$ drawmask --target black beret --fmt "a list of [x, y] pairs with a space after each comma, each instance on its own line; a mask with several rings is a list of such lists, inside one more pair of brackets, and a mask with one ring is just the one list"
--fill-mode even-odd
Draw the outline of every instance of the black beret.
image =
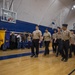
[[70, 31], [75, 31], [71, 29]]
[[67, 24], [62, 24], [62, 26], [67, 27], [69, 25]]
[[58, 27], [56, 28], [60, 29], [62, 28]]

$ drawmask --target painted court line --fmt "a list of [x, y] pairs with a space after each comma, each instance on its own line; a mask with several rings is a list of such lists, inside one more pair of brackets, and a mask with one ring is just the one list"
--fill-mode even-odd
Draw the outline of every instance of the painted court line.
[[[30, 51], [29, 53], [24, 53], [18, 54], [8, 55], [4, 56], [0, 56], [0, 60], [4, 60], [8, 59], [21, 57], [26, 56], [27, 56], [31, 55]], [[41, 51], [38, 53], [43, 53], [45, 51]]]

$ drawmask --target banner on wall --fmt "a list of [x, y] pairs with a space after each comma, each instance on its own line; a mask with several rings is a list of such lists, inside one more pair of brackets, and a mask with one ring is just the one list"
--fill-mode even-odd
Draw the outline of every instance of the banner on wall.
[[57, 28], [56, 23], [54, 22], [52, 22], [52, 27], [53, 29]]

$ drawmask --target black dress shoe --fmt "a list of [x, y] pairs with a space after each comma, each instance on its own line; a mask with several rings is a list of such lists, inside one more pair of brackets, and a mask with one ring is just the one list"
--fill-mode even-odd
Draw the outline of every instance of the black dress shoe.
[[46, 56], [46, 54], [43, 54], [43, 56]]
[[75, 57], [75, 52], [74, 55]]
[[31, 57], [34, 57], [34, 55], [31, 55]]
[[64, 58], [62, 58], [61, 61], [64, 61]]
[[58, 55], [55, 56], [58, 57]]
[[67, 62], [68, 60], [69, 59], [65, 59], [64, 62]]
[[69, 58], [72, 58], [72, 56], [73, 55], [69, 54]]
[[69, 56], [69, 58], [72, 58], [72, 56]]
[[39, 57], [37, 56], [39, 55], [35, 55], [35, 58]]
[[53, 51], [53, 53], [56, 53], [56, 51]]

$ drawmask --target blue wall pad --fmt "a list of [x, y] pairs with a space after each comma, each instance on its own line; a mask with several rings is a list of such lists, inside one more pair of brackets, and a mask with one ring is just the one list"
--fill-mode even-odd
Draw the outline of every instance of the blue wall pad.
[[26, 32], [24, 31], [29, 32], [31, 32], [35, 30], [35, 28], [36, 24], [34, 24], [30, 23], [17, 20], [16, 23], [11, 23], [0, 21], [0, 29], [3, 28], [8, 30], [9, 31], [13, 31], [22, 32]]
[[[6, 31], [11, 31], [24, 32], [28, 32], [32, 33], [35, 29], [36, 24], [22, 21], [18, 20], [16, 20], [16, 23], [12, 23], [4, 22], [0, 20], [0, 29], [3, 28], [8, 30]], [[39, 27], [42, 32], [43, 33], [44, 33], [46, 28], [48, 28], [52, 35], [53, 31], [52, 28], [41, 25], [39, 25]]]

